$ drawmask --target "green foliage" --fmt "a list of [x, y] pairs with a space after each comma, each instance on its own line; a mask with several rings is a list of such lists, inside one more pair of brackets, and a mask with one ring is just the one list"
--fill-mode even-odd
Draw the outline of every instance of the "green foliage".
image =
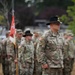
[[72, 30], [75, 36], [75, 22], [74, 21], [70, 21], [72, 22], [69, 22], [69, 26], [68, 29]]
[[73, 6], [69, 6], [67, 10], [68, 15], [69, 17], [73, 17], [75, 14], [75, 5]]
[[61, 21], [65, 23], [66, 25], [68, 22], [69, 18], [65, 15], [64, 15], [60, 17]]
[[[68, 6], [67, 10], [67, 14], [69, 14], [64, 16], [64, 14], [61, 18], [64, 22], [65, 24], [65, 20], [69, 26], [68, 25], [68, 29], [72, 30], [75, 35], [75, 5], [71, 6]], [[71, 0], [74, 2], [75, 2], [75, 0]], [[67, 20], [65, 19], [67, 16]]]
[[5, 24], [5, 19], [3, 15], [0, 15], [0, 24], [3, 25]]
[[70, 19], [69, 23], [68, 21], [69, 27], [68, 28], [72, 30], [75, 35], [75, 5], [73, 6], [69, 6], [67, 12]]
[[71, 0], [74, 2], [75, 4], [75, 0]]

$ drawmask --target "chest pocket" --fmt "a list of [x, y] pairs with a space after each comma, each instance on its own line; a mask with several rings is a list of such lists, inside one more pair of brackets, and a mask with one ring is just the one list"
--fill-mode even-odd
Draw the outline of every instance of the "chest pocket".
[[32, 50], [30, 50], [30, 46], [29, 45], [25, 45], [24, 48], [24, 53], [28, 53]]
[[59, 36], [58, 38], [56, 37], [47, 37], [47, 41], [46, 46], [47, 49], [52, 51], [56, 51], [56, 49], [62, 47], [62, 40]]
[[24, 52], [27, 53], [32, 53], [33, 49], [33, 46], [31, 45], [25, 45], [24, 48]]
[[51, 51], [55, 51], [56, 49], [56, 42], [55, 37], [47, 37], [47, 39], [46, 46], [47, 50]]

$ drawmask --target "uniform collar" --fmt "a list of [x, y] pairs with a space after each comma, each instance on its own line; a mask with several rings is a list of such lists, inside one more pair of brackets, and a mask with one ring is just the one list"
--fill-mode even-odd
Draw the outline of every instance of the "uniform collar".
[[58, 34], [59, 36], [59, 30], [56, 34], [54, 33], [50, 30], [49, 31], [51, 35], [51, 36], [56, 37]]

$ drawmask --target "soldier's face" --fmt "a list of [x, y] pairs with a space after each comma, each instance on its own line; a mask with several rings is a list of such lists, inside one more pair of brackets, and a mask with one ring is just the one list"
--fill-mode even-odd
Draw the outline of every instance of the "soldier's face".
[[64, 37], [66, 39], [69, 37], [65, 34]]
[[27, 36], [28, 40], [32, 40], [32, 36]]
[[19, 38], [23, 37], [22, 36], [22, 33], [18, 33], [17, 36]]
[[37, 33], [35, 33], [34, 36], [37, 37], [40, 35]]
[[22, 33], [21, 33], [17, 35], [20, 37], [22, 37]]
[[53, 24], [49, 26], [54, 30], [57, 31], [60, 29], [60, 24]]

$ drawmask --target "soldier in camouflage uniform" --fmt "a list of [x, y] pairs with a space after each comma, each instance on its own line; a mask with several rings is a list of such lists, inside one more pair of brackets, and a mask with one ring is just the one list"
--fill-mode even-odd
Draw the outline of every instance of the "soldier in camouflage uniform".
[[[3, 71], [4, 75], [15, 75], [15, 60], [14, 62], [16, 53], [15, 49], [16, 50], [14, 45], [11, 41], [9, 36], [9, 32], [7, 32], [6, 35], [7, 38], [2, 41], [2, 57], [3, 67]], [[20, 36], [22, 36], [22, 35], [18, 35], [21, 33], [22, 34], [22, 32], [22, 31], [18, 29], [16, 35], [16, 42], [18, 46], [19, 44], [21, 41], [20, 42], [21, 38]], [[14, 55], [13, 56], [13, 54], [14, 54]]]
[[20, 59], [21, 65], [22, 66], [20, 72], [21, 74], [19, 75], [33, 75], [34, 65], [34, 45], [32, 41], [32, 35], [33, 35], [28, 29], [28, 32], [27, 30], [23, 36], [25, 37], [25, 40], [22, 41], [20, 46], [19, 49], [21, 49]]
[[[16, 43], [18, 48], [17, 51], [17, 58], [19, 58], [19, 52], [20, 54], [19, 48], [21, 41], [21, 39], [23, 35], [23, 33], [21, 29], [16, 29]], [[17, 62], [16, 62], [18, 65], [18, 72], [19, 70], [18, 74], [20, 74], [20, 68], [21, 64], [17, 59]]]
[[14, 42], [10, 42], [12, 41], [8, 38], [7, 43], [6, 50], [7, 48], [7, 55], [9, 66], [9, 75], [15, 75], [15, 61], [14, 61], [16, 56], [16, 52], [15, 47], [13, 43]]
[[[16, 41], [18, 48], [18, 55], [20, 53], [19, 47], [21, 43], [22, 39], [21, 41], [23, 34], [23, 33], [21, 29], [17, 29], [16, 32]], [[20, 56], [18, 56], [18, 57], [19, 57]]]
[[1, 54], [2, 58], [2, 62], [3, 74], [5, 75], [9, 75], [9, 65], [7, 55], [7, 49], [6, 49], [8, 37], [9, 37], [9, 32], [11, 31], [7, 31], [6, 34], [6, 38], [2, 40], [2, 56]]
[[64, 36], [65, 44], [64, 51], [65, 49], [64, 54], [64, 67], [63, 71], [64, 75], [71, 75], [71, 73], [73, 68], [74, 58], [75, 48], [73, 38], [73, 34], [70, 30], [66, 30], [68, 31], [65, 31]]
[[2, 41], [1, 43], [2, 40], [0, 38], [0, 70], [1, 74], [3, 74], [2, 63]]
[[2, 53], [2, 41], [1, 43], [2, 40], [0, 38], [0, 63], [2, 63], [2, 57], [1, 59]]
[[40, 57], [38, 61], [42, 64], [42, 69], [43, 73], [42, 71], [43, 75], [61, 75], [64, 73], [62, 72], [63, 66], [63, 56], [62, 52], [63, 48], [63, 41], [62, 37], [61, 37], [59, 32], [58, 31], [60, 27], [60, 22], [57, 16], [54, 17], [51, 17], [50, 20], [50, 30], [46, 32], [42, 38], [41, 38], [38, 49], [40, 50], [38, 51], [40, 51], [38, 55], [40, 56], [38, 57]]
[[42, 34], [37, 31], [34, 31], [33, 39], [34, 45], [34, 50], [35, 48], [34, 53], [34, 75], [41, 75], [42, 71], [41, 69], [41, 65], [38, 61], [37, 55], [38, 51], [37, 48], [39, 41], [39, 40], [41, 36], [40, 34]]
[[[14, 44], [12, 40], [10, 39], [13, 37], [9, 37], [13, 35], [11, 34], [9, 34], [10, 36], [9, 35], [6, 41], [6, 44], [5, 48], [6, 48], [7, 55], [6, 55], [8, 63], [8, 68], [9, 68], [7, 72], [9, 71], [9, 74], [7, 75], [15, 75], [16, 73], [15, 67], [16, 67], [15, 63], [16, 55], [16, 49]], [[5, 75], [6, 75], [6, 74], [5, 73]]]

